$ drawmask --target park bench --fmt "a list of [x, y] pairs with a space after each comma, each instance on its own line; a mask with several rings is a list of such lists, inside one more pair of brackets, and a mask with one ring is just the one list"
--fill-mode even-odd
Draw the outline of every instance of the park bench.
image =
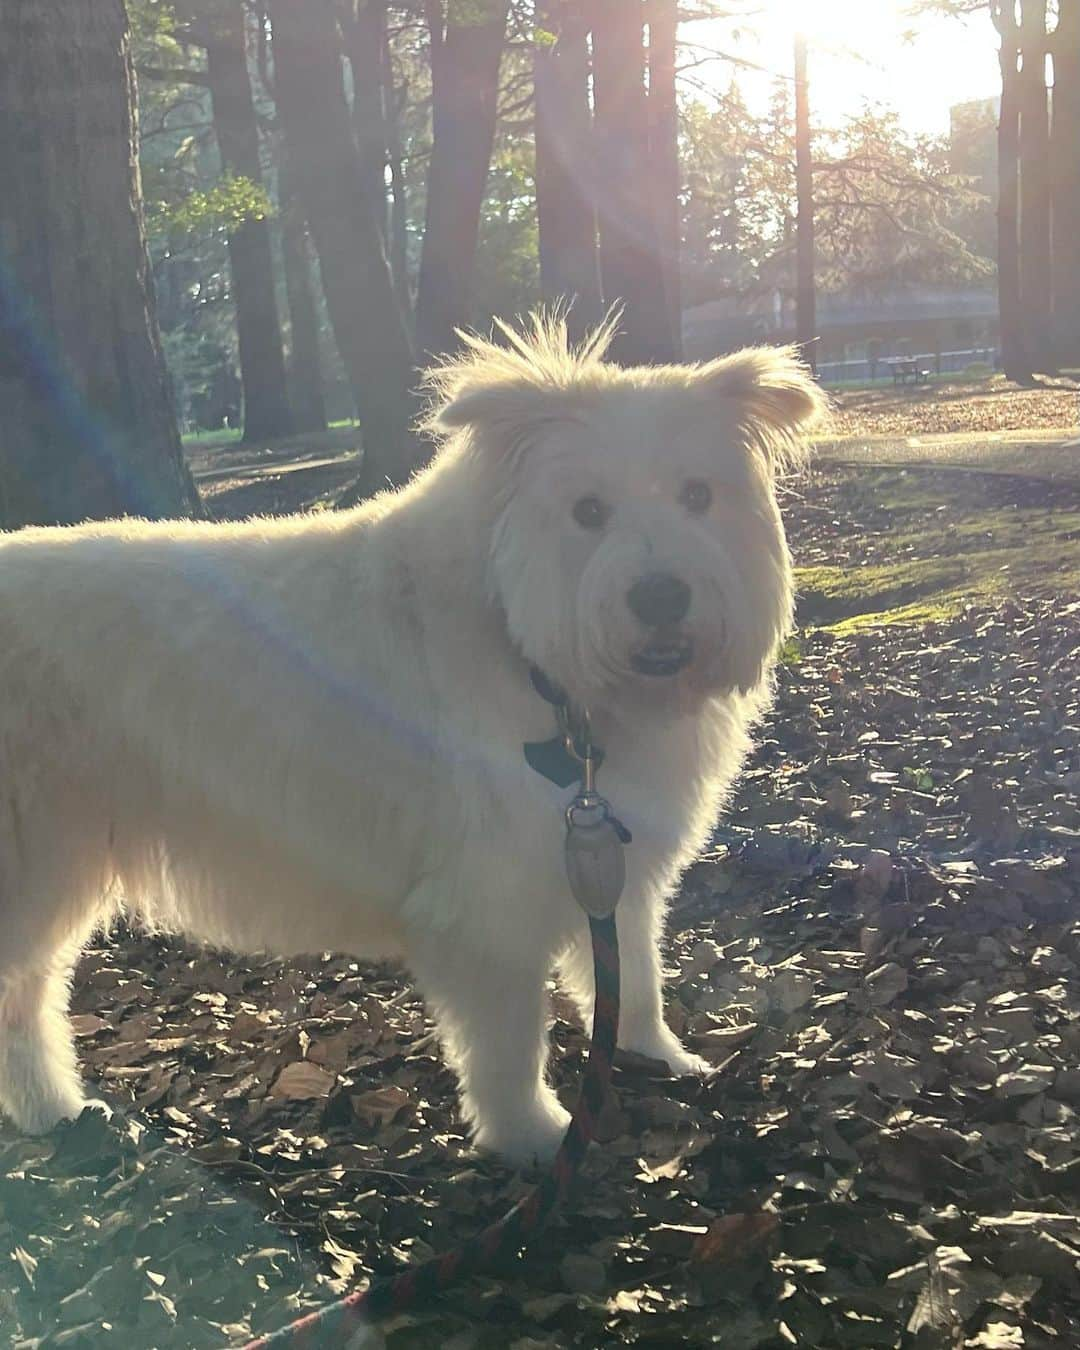
[[921, 366], [916, 359], [906, 359], [892, 362], [891, 365], [894, 385], [916, 384], [928, 381], [930, 373], [928, 369]]

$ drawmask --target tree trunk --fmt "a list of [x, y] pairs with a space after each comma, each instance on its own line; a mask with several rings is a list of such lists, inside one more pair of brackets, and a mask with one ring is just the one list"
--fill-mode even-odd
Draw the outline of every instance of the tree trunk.
[[1059, 19], [1053, 42], [1054, 79], [1051, 154], [1053, 213], [1053, 285], [1054, 333], [1057, 363], [1074, 368], [1080, 365], [1080, 0], [1059, 0]]
[[1012, 0], [1005, 0], [993, 8], [994, 20], [1001, 37], [999, 59], [1002, 76], [1002, 96], [998, 130], [999, 187], [998, 218], [998, 271], [1001, 349], [1004, 373], [1011, 381], [1026, 384], [1031, 383], [1032, 367], [1025, 338], [1021, 297], [1019, 230], [1019, 188], [1020, 148], [1018, 87], [1019, 32], [1012, 15]]
[[430, 30], [433, 103], [433, 144], [427, 184], [426, 223], [418, 284], [416, 319], [417, 353], [425, 360], [450, 350], [456, 345], [455, 329], [469, 322], [472, 281], [481, 214], [496, 125], [500, 65], [505, 38], [508, 0], [445, 0], [427, 4]]
[[1022, 0], [1020, 37], [1022, 61], [1019, 79], [1020, 135], [1020, 215], [1021, 293], [1027, 346], [1036, 370], [1046, 370], [1052, 365], [1049, 339], [1052, 296], [1049, 113], [1046, 79], [1047, 29], [1046, 0]]
[[807, 39], [800, 33], [795, 40], [795, 87], [797, 202], [796, 291], [796, 339], [813, 372], [817, 371], [817, 338], [815, 265], [815, 211], [813, 189], [812, 143], [809, 96]]
[[657, 240], [675, 359], [682, 359], [681, 247], [681, 177], [678, 138], [678, 112], [676, 90], [676, 67], [678, 11], [677, 0], [647, 0], [646, 13], [649, 34], [648, 57], [648, 100], [650, 177], [654, 191]]
[[419, 450], [410, 432], [412, 368], [410, 348], [392, 284], [377, 220], [362, 185], [344, 91], [335, 20], [328, 0], [271, 0], [276, 101], [297, 191], [315, 244], [330, 319], [359, 413], [365, 450], [363, 474], [349, 500], [406, 479], [415, 465]]
[[553, 304], [570, 304], [567, 320], [572, 337], [579, 339], [603, 319], [598, 260], [596, 207], [593, 194], [592, 117], [589, 101], [589, 60], [586, 17], [578, 0], [538, 0], [536, 23], [538, 33], [534, 50], [536, 187], [541, 283], [544, 299]]
[[135, 514], [158, 518], [198, 512], [198, 496], [182, 457], [171, 393], [160, 345], [142, 217], [129, 30], [122, 0], [70, 0], [60, 7], [33, 0], [5, 0], [3, 41], [0, 47], [0, 326], [0, 520], [8, 527]]
[[314, 294], [309, 243], [301, 204], [294, 190], [286, 156], [282, 156], [279, 174], [282, 252], [291, 331], [289, 374], [295, 429], [298, 433], [324, 432], [327, 427], [320, 355], [317, 313]]
[[598, 187], [600, 266], [605, 302], [623, 304], [622, 328], [612, 348], [613, 356], [623, 364], [660, 363], [675, 360], [676, 348], [669, 317], [654, 209], [655, 186], [649, 181], [649, 126], [645, 87], [644, 8], [641, 0], [595, 0], [593, 28], [593, 71], [595, 122], [595, 177]]
[[[292, 427], [274, 277], [269, 220], [249, 219], [228, 234], [228, 246], [244, 403], [244, 441], [256, 441], [289, 435]], [[258, 128], [247, 63], [244, 11], [238, 0], [214, 10], [212, 26], [207, 34], [207, 75], [212, 101], [215, 132], [224, 169], [228, 175], [247, 178], [261, 187], [262, 183]]]
[[400, 129], [400, 111], [397, 91], [394, 82], [394, 73], [388, 33], [384, 24], [383, 36], [382, 75], [388, 162], [391, 180], [390, 235], [389, 246], [392, 277], [401, 308], [408, 323], [412, 310], [407, 250], [408, 208], [407, 191], [403, 168], [404, 152]]
[[349, 16], [345, 26], [345, 48], [352, 74], [352, 108], [362, 189], [371, 202], [384, 242], [388, 239], [388, 217], [386, 183], [387, 148], [382, 73], [382, 57], [386, 25], [386, 0], [348, 0], [346, 7]]

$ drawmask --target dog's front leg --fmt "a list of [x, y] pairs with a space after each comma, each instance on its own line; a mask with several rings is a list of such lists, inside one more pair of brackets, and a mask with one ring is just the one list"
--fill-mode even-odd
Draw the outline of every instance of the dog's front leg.
[[462, 948], [459, 934], [450, 943], [444, 935], [411, 945], [408, 961], [436, 1021], [444, 1052], [459, 1079], [463, 1114], [473, 1129], [474, 1143], [522, 1165], [551, 1160], [570, 1120], [544, 1076], [548, 1054], [546, 981], [550, 964], [541, 954], [516, 951], [510, 953]]
[[[621, 972], [621, 1002], [618, 1047], [666, 1062], [674, 1075], [708, 1073], [711, 1067], [704, 1059], [689, 1052], [666, 1023], [663, 1010], [663, 976], [660, 944], [663, 922], [662, 902], [628, 891], [616, 910]], [[586, 1028], [590, 1029], [593, 998], [592, 958], [587, 931], [565, 955], [559, 965], [563, 980], [581, 1011]]]

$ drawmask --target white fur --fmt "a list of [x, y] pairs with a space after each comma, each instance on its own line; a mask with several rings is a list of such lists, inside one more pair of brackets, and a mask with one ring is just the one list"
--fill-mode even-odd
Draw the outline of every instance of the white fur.
[[[230, 524], [114, 522], [0, 535], [0, 1108], [26, 1130], [46, 1130], [83, 1103], [65, 1010], [71, 965], [91, 931], [124, 904], [152, 924], [241, 951], [269, 949], [285, 955], [331, 949], [405, 960], [432, 1008], [478, 1143], [519, 1159], [550, 1155], [567, 1120], [546, 1080], [545, 980], [556, 961], [583, 1009], [591, 1004], [586, 922], [569, 895], [562, 868], [563, 809], [570, 796], [526, 767], [521, 745], [553, 734], [552, 713], [529, 686], [531, 660], [590, 708], [606, 757], [600, 784], [634, 834], [619, 917], [624, 987], [621, 1043], [685, 1071], [699, 1067], [664, 1024], [658, 946], [666, 897], [712, 828], [768, 686], [768, 663], [791, 618], [791, 567], [773, 492], [774, 468], [822, 400], [789, 351], [756, 350], [704, 366], [621, 370], [601, 362], [606, 334], [571, 352], [560, 323], [537, 321], [527, 335], [470, 341], [462, 357], [435, 373], [432, 425], [446, 440], [431, 466], [405, 488], [350, 511]], [[673, 570], [694, 588], [686, 623], [699, 655], [688, 671], [664, 679], [633, 674], [627, 656], [644, 637], [624, 598], [642, 573]], [[575, 500], [593, 492], [614, 508], [604, 532], [583, 531], [570, 514]], [[677, 500], [686, 477], [707, 479], [716, 497], [708, 516], [691, 518]]]

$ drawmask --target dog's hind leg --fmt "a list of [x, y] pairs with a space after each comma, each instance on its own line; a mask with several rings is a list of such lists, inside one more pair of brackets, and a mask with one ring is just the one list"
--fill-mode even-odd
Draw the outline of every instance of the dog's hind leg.
[[544, 1077], [548, 1054], [546, 981], [548, 963], [538, 957], [518, 954], [509, 962], [504, 953], [473, 952], [431, 940], [409, 951], [409, 964], [436, 1020], [443, 1049], [460, 1082], [463, 1114], [472, 1126], [474, 1142], [520, 1164], [549, 1161], [556, 1151], [570, 1118]]
[[44, 965], [0, 972], [0, 1110], [28, 1133], [45, 1133], [62, 1120], [77, 1117], [87, 1103], [77, 1067], [73, 1038], [67, 1012], [71, 968], [67, 959], [58, 958]]
[[0, 799], [0, 1111], [28, 1133], [46, 1132], [60, 1121], [78, 1116], [87, 1103], [77, 1068], [73, 1036], [67, 1013], [73, 968], [90, 933], [115, 910], [114, 875], [108, 848], [110, 821], [94, 796], [75, 778], [66, 784], [49, 781], [40, 788], [30, 761], [27, 786]]

